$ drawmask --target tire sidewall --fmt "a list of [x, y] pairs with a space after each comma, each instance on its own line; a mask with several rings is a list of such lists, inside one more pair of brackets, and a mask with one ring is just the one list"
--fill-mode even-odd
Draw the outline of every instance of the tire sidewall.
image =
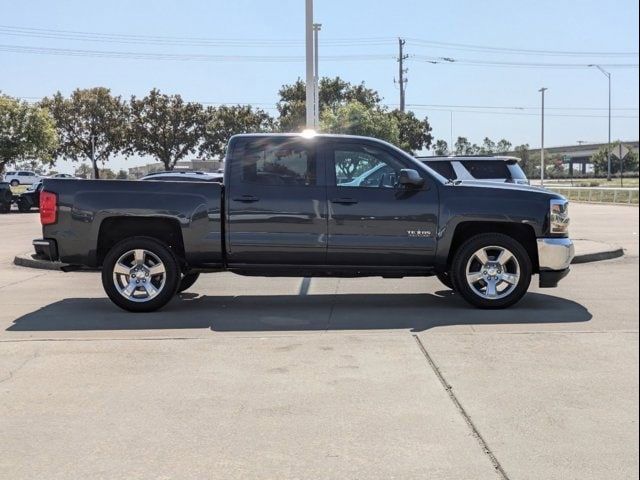
[[[453, 279], [456, 291], [469, 303], [479, 308], [492, 309], [506, 308], [518, 302], [526, 293], [531, 282], [532, 268], [531, 260], [525, 248], [517, 241], [507, 235], [496, 233], [475, 235], [461, 246], [456, 253], [452, 265]], [[486, 299], [477, 295], [468, 284], [466, 280], [466, 269], [468, 261], [475, 252], [481, 248], [494, 245], [506, 248], [516, 257], [520, 267], [520, 277], [516, 288], [506, 297], [493, 300]]]
[[[137, 312], [149, 312], [159, 309], [168, 303], [175, 295], [179, 286], [181, 273], [177, 259], [167, 245], [155, 239], [148, 237], [133, 237], [121, 241], [111, 248], [105, 257], [102, 267], [102, 279], [103, 287], [108, 296], [117, 306], [128, 311]], [[158, 256], [165, 266], [166, 277], [164, 287], [156, 297], [146, 302], [135, 302], [128, 300], [119, 293], [113, 281], [113, 268], [120, 257], [126, 252], [135, 249], [144, 249]]]

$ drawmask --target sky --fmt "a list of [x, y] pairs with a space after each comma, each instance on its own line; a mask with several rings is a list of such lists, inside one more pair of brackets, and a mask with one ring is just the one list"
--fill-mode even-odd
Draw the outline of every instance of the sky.
[[[607, 141], [608, 78], [588, 64], [602, 64], [612, 75], [612, 139], [638, 140], [638, 1], [609, 0], [513, 2], [503, 0], [431, 2], [425, 1], [315, 0], [315, 21], [322, 24], [319, 43], [321, 76], [337, 76], [378, 90], [389, 108], [397, 107], [399, 92], [394, 80], [398, 75], [398, 37], [406, 38], [407, 108], [430, 120], [434, 137], [448, 141], [462, 135], [479, 144], [485, 137], [509, 139], [514, 145], [528, 143], [533, 149], [540, 146], [540, 87], [546, 87], [545, 146], [555, 146]], [[188, 100], [220, 104], [250, 103], [274, 114], [280, 86], [304, 77], [304, 0], [149, 1], [33, 0], [0, 0], [0, 92], [33, 101], [60, 90], [65, 95], [77, 88], [104, 86], [123, 97], [142, 96], [155, 87], [166, 93], [178, 93]], [[110, 168], [117, 169], [148, 163], [143, 158], [115, 159]], [[72, 166], [62, 162], [59, 171], [72, 171]]]

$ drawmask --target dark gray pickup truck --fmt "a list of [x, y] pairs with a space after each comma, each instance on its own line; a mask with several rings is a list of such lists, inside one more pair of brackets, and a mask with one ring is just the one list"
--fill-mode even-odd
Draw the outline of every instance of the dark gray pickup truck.
[[[503, 308], [514, 304], [527, 292], [533, 274], [538, 274], [540, 287], [554, 287], [567, 274], [574, 252], [568, 233], [567, 201], [560, 195], [529, 186], [475, 182], [450, 181], [390, 144], [371, 138], [331, 135], [259, 134], [234, 136], [229, 142], [223, 184], [198, 182], [45, 180], [39, 203], [44, 238], [33, 241], [38, 256], [68, 264], [67, 270], [86, 267], [101, 268], [104, 289], [114, 304], [131, 311], [152, 311], [165, 305], [175, 294], [192, 286], [200, 273], [226, 271], [253, 276], [327, 276], [346, 277], [379, 276], [387, 278], [434, 275], [473, 305], [483, 308]], [[390, 167], [375, 182], [354, 185], [353, 179], [380, 164]]]

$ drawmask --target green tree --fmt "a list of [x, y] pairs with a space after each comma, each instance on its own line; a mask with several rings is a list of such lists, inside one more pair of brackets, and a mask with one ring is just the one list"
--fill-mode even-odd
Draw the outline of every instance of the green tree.
[[412, 155], [419, 150], [430, 148], [433, 138], [431, 134], [432, 127], [430, 125], [427, 118], [421, 120], [416, 117], [414, 113], [410, 111], [406, 112], [402, 112], [397, 109], [390, 112], [390, 114], [397, 122], [399, 131], [398, 146]]
[[[603, 146], [592, 156], [591, 160], [594, 165], [595, 174], [602, 175], [607, 174], [608, 166], [607, 146]], [[622, 164], [623, 172], [638, 172], [638, 156], [636, 152], [629, 148], [629, 151], [622, 160]], [[619, 147], [621, 142], [617, 141], [612, 144], [611, 149], [612, 154], [611, 161], [611, 170], [612, 174], [619, 174], [621, 163], [618, 155]]]
[[480, 153], [480, 148], [476, 144], [472, 144], [466, 137], [458, 137], [454, 145], [454, 151], [455, 155], [474, 155]]
[[123, 151], [126, 146], [127, 139], [128, 109], [125, 102], [118, 96], [112, 96], [108, 88], [97, 87], [89, 89], [77, 89], [66, 99], [59, 91], [51, 98], [44, 98], [41, 104], [49, 109], [55, 120], [60, 143], [55, 153], [56, 159], [69, 159], [73, 161], [91, 160], [94, 178], [100, 178], [100, 171], [98, 164], [106, 164], [112, 156]]
[[504, 154], [512, 150], [512, 143], [505, 139], [502, 139], [496, 144], [495, 149], [495, 153], [498, 154]]
[[442, 156], [449, 155], [449, 148], [448, 143], [444, 140], [440, 139], [435, 142], [434, 149], [434, 154]]
[[395, 144], [399, 144], [400, 133], [398, 124], [394, 117], [381, 109], [377, 108], [371, 108], [357, 101], [352, 101], [333, 110], [326, 110], [321, 118], [322, 130], [330, 133], [349, 134], [375, 137], [389, 142]]
[[0, 95], [0, 175], [4, 172], [5, 166], [20, 161], [35, 161], [39, 165], [50, 165], [54, 162], [52, 154], [57, 146], [57, 139], [54, 122], [47, 110], [18, 100], [8, 96]]
[[523, 170], [528, 178], [532, 178], [539, 175], [539, 166], [532, 157], [529, 148], [529, 144], [522, 144], [522, 145], [515, 147], [515, 156], [520, 158], [520, 165]]
[[[354, 85], [338, 77], [332, 78], [324, 77], [319, 80], [319, 92], [320, 114], [321, 118], [327, 109], [334, 109], [354, 101], [373, 108], [379, 105], [381, 98], [377, 91], [367, 88], [363, 83]], [[288, 85], [283, 85], [279, 91], [279, 100], [277, 106], [279, 114], [278, 122], [280, 131], [287, 132], [301, 131], [306, 125], [306, 89], [304, 80], [298, 79], [295, 83]]]
[[250, 106], [234, 106], [208, 107], [203, 116], [203, 141], [199, 148], [200, 155], [207, 155], [220, 158], [224, 156], [227, 143], [231, 136], [242, 133], [251, 133], [268, 132], [274, 130], [274, 120], [268, 113], [260, 109], [254, 109]]
[[487, 137], [485, 137], [482, 145], [479, 149], [479, 153], [485, 155], [491, 155], [495, 153], [496, 149], [496, 145], [494, 141]]
[[116, 178], [116, 173], [112, 170], [108, 168], [103, 168], [105, 169], [100, 169], [100, 178], [110, 180], [112, 180]]
[[168, 95], [160, 93], [158, 89], [153, 89], [148, 95], [140, 99], [133, 96], [130, 103], [131, 113], [129, 140], [130, 146], [126, 152], [153, 156], [163, 163], [166, 170], [172, 170], [178, 161], [195, 152], [201, 140], [203, 119], [203, 107], [198, 103], [184, 102], [180, 95]]
[[87, 163], [82, 163], [75, 169], [74, 174], [77, 178], [78, 177], [86, 179], [90, 179], [92, 177], [93, 171], [92, 167], [91, 166], [86, 164]]
[[125, 180], [127, 180], [129, 177], [127, 171], [123, 169], [120, 169], [116, 175], [116, 179]]

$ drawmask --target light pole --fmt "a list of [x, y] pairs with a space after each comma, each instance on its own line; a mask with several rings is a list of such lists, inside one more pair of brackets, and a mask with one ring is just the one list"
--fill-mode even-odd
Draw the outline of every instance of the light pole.
[[549, 88], [543, 87], [538, 90], [541, 94], [541, 161], [540, 166], [541, 170], [540, 175], [541, 182], [541, 186], [544, 186], [544, 135], [545, 131], [544, 129], [545, 123], [544, 125], [545, 102], [545, 92]]
[[607, 71], [600, 66], [595, 64], [590, 64], [589, 67], [594, 67], [601, 71], [608, 79], [608, 135], [607, 158], [607, 181], [611, 181], [611, 154], [612, 156], [611, 147], [611, 73]]
[[319, 50], [318, 34], [321, 29], [322, 25], [318, 23], [313, 23], [314, 41], [314, 127], [315, 131], [319, 129], [319, 117], [320, 113], [319, 94], [319, 73], [318, 48]]
[[310, 130], [314, 128], [314, 66], [313, 62], [314, 56], [313, 31], [313, 0], [306, 0], [305, 7], [305, 36], [306, 58], [306, 128]]

